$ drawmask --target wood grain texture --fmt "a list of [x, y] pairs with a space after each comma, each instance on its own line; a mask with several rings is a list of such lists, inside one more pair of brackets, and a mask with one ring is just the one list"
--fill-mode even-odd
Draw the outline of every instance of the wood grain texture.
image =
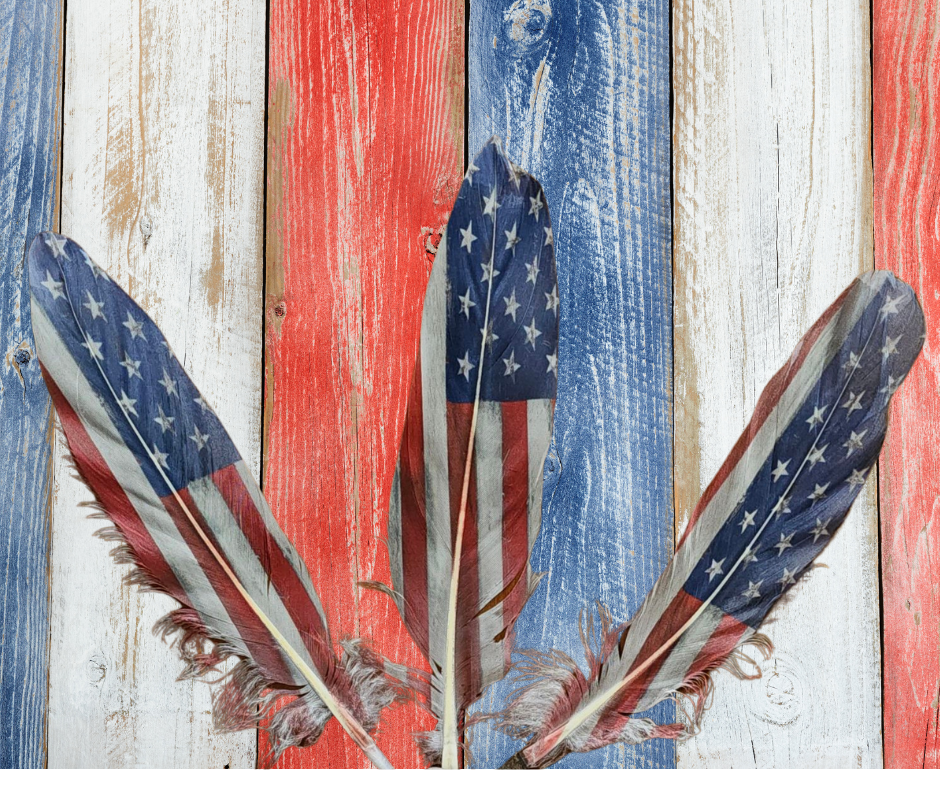
[[48, 653], [48, 559], [52, 478], [52, 441], [50, 401], [34, 358], [24, 253], [36, 232], [58, 228], [61, 97], [62, 6], [60, 0], [11, 0], [0, 5], [0, 56], [5, 75], [0, 93], [0, 265], [0, 465], [0, 489], [4, 490], [0, 513], [0, 769], [42, 767], [46, 757], [46, 716]]
[[[676, 489], [677, 523], [684, 527], [697, 500], [744, 427], [762, 389], [815, 319], [857, 274], [872, 268], [869, 28], [868, 4], [854, 0], [816, 1], [676, 0], [673, 8], [674, 94]], [[775, 644], [775, 655], [763, 665], [763, 679], [744, 683], [721, 673], [699, 735], [678, 746], [679, 767], [878, 767], [882, 762], [877, 511], [875, 483], [870, 481], [819, 565], [762, 628]]]
[[892, 420], [880, 473], [883, 610], [885, 767], [899, 768], [940, 768], [940, 578], [938, 574], [938, 501], [940, 497], [940, 445], [934, 425], [940, 422], [940, 360], [938, 356], [938, 321], [940, 317], [940, 227], [937, 216], [940, 131], [936, 118], [940, 87], [940, 4], [933, 0], [875, 0], [873, 7], [873, 130], [875, 265], [892, 271], [915, 287], [927, 318], [927, 339], [921, 356], [892, 407]]
[[[270, 22], [265, 404], [265, 493], [281, 525], [305, 559], [325, 605], [333, 634], [371, 638], [386, 657], [421, 667], [422, 659], [402, 626], [394, 605], [383, 595], [357, 587], [362, 580], [390, 582], [389, 556], [384, 542], [390, 490], [417, 347], [421, 305], [436, 243], [456, 196], [463, 172], [464, 0], [404, 0], [382, 3], [359, 0], [272, 0]], [[433, 724], [430, 716], [410, 705], [385, 713], [377, 741], [397, 767], [421, 765], [410, 733]], [[366, 761], [334, 721], [314, 748], [286, 753], [278, 764], [285, 767], [362, 767]]]
[[[561, 300], [559, 378], [553, 449], [546, 464], [542, 530], [531, 560], [536, 571], [548, 572], [517, 623], [517, 647], [564, 650], [586, 667], [578, 632], [578, 612], [598, 599], [610, 606], [618, 622], [633, 614], [669, 559], [673, 548], [672, 473], [672, 407], [669, 84], [669, 3], [664, 0], [482, 0], [471, 5], [469, 69], [471, 151], [477, 149], [493, 133], [503, 136], [510, 157], [541, 180], [552, 216]], [[561, 760], [559, 768], [673, 767], [674, 744], [660, 739], [635, 747], [618, 746]], [[481, 767], [497, 767], [520, 745], [481, 726], [473, 735], [474, 764]], [[504, 680], [480, 703], [482, 711], [499, 710], [511, 686]], [[661, 722], [673, 719], [672, 702], [659, 706], [651, 716]]]
[[[241, 453], [257, 472], [261, 453], [263, 157], [265, 2], [116, 1], [69, 4], [66, 31], [66, 103], [63, 157], [63, 232], [75, 238], [154, 318], [205, 397], [215, 407]], [[50, 767], [254, 767], [257, 734], [219, 735], [212, 728], [209, 685], [176, 680], [184, 665], [150, 630], [158, 617], [174, 606], [167, 597], [140, 594], [120, 583], [128, 568], [113, 566], [107, 544], [91, 537], [99, 524], [75, 506], [90, 496], [64, 469], [61, 445], [57, 445], [52, 564], [52, 645], [49, 717]]]

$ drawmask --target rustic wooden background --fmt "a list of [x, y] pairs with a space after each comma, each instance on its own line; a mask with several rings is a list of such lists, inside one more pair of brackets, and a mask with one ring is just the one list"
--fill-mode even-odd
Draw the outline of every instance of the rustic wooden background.
[[[940, 767], [940, 472], [940, 368], [933, 317], [940, 316], [940, 130], [940, 2], [934, 0], [622, 0], [246, 0], [10, 0], [0, 5], [2, 80], [0, 171], [0, 481], [0, 767], [156, 766], [253, 767], [266, 747], [255, 734], [219, 735], [212, 730], [209, 686], [175, 680], [182, 665], [149, 630], [169, 603], [128, 590], [77, 503], [88, 495], [67, 473], [32, 346], [22, 258], [33, 233], [51, 227], [74, 237], [153, 315], [259, 475], [275, 513], [304, 556], [338, 631], [371, 637], [394, 659], [420, 659], [385, 598], [359, 589], [359, 580], [389, 578], [382, 532], [426, 277], [468, 157], [493, 133], [503, 136], [511, 156], [543, 182], [552, 213], [563, 310], [558, 407], [535, 568], [549, 573], [519, 623], [519, 645], [580, 652], [576, 612], [596, 598], [627, 618], [656, 579], [700, 494], [741, 430], [763, 386], [826, 304], [861, 271], [889, 267], [917, 288], [929, 320], [925, 351], [896, 403], [883, 462], [820, 567], [765, 628], [778, 646], [758, 682], [720, 678], [700, 735], [679, 745], [661, 741], [567, 758], [559, 767]], [[398, 766], [420, 765], [410, 734], [430, 724], [427, 714], [406, 706], [387, 715], [380, 742]], [[359, 767], [365, 762], [333, 725], [319, 746], [282, 757], [280, 767]], [[513, 742], [483, 726], [473, 737], [474, 766], [498, 766]], [[508, 691], [500, 684], [479, 705], [497, 708]], [[677, 710], [665, 703], [655, 716], [672, 720]]]

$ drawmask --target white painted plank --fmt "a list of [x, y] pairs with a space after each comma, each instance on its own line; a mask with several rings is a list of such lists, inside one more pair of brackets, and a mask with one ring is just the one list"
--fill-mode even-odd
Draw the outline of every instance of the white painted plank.
[[[676, 0], [673, 6], [674, 87], [675, 361], [676, 510], [680, 533], [696, 501], [741, 432], [762, 389], [818, 315], [857, 274], [873, 267], [870, 134], [869, 4], [851, 0]], [[742, 682], [721, 674], [699, 735], [676, 748], [679, 767], [878, 767], [882, 762], [877, 523], [874, 480], [870, 482], [821, 564], [762, 628], [777, 648], [760, 681]]]
[[[104, 0], [69, 4], [67, 22], [62, 231], [76, 239], [154, 317], [208, 401], [214, 406], [256, 474], [261, 450], [263, 157], [264, 153], [265, 1], [232, 4], [216, 0]], [[49, 765], [53, 767], [251, 767], [255, 765], [256, 734], [220, 735], [213, 732], [210, 686], [177, 679], [183, 664], [151, 631], [154, 622], [174, 605], [166, 598], [141, 594], [120, 584], [126, 569], [113, 566], [108, 545], [90, 536], [98, 525], [75, 506], [90, 497], [86, 489], [67, 475], [57, 446], [53, 518], [51, 666], [49, 720]]]

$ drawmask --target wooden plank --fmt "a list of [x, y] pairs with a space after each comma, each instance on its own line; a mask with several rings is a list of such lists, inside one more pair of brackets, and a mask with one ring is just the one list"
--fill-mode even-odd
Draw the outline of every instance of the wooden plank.
[[[216, 408], [244, 457], [257, 471], [261, 452], [263, 165], [265, 2], [230, 3], [151, 0], [69, 3], [66, 33], [66, 96], [62, 227], [154, 317], [208, 401]], [[211, 686], [176, 680], [183, 663], [150, 631], [157, 618], [174, 606], [166, 597], [141, 594], [120, 584], [127, 567], [115, 567], [108, 553], [110, 546], [90, 536], [99, 525], [75, 505], [90, 497], [86, 489], [64, 472], [61, 445], [57, 447], [52, 566], [52, 649], [49, 716], [50, 767], [253, 767], [257, 734], [216, 735], [210, 713]]]
[[51, 456], [52, 442], [50, 401], [42, 381], [33, 346], [24, 258], [29, 242], [38, 231], [58, 228], [61, 97], [62, 5], [60, 0], [13, 0], [0, 6], [0, 57], [5, 73], [0, 100], [0, 135], [4, 141], [0, 155], [0, 348], [4, 363], [0, 371], [0, 487], [5, 491], [0, 517], [0, 769], [43, 767], [46, 756], [45, 718], [48, 659], [48, 560], [52, 475]]
[[[673, 11], [675, 196], [676, 507], [679, 526], [686, 524], [696, 501], [741, 432], [762, 389], [818, 315], [856, 275], [872, 267], [869, 29], [868, 5], [851, 0], [832, 2], [767, 2], [676, 0]], [[761, 680], [745, 683], [721, 673], [700, 734], [677, 748], [680, 767], [878, 767], [882, 761], [876, 487], [871, 481], [818, 567], [762, 629], [777, 646]]]
[[[561, 298], [560, 371], [553, 450], [546, 465], [542, 533], [534, 551], [533, 568], [548, 573], [517, 624], [517, 647], [562, 649], [586, 666], [578, 633], [578, 615], [582, 608], [600, 598], [621, 621], [634, 612], [672, 554], [672, 410], [669, 83], [669, 2], [617, 0], [567, 2], [483, 0], [470, 6], [470, 149], [475, 150], [494, 132], [504, 137], [510, 157], [541, 180], [551, 209]], [[561, 768], [672, 767], [675, 758], [673, 742], [658, 740], [636, 747], [619, 746], [562, 760]], [[473, 752], [476, 766], [499, 766], [519, 745], [482, 727], [474, 733]], [[483, 710], [501, 709], [510, 685], [504, 680], [481, 704]], [[673, 706], [667, 702], [652, 715], [659, 721], [672, 720]]]
[[940, 497], [940, 441], [931, 426], [940, 422], [937, 363], [940, 274], [937, 262], [940, 246], [937, 222], [938, 133], [935, 104], [940, 96], [940, 5], [934, 0], [876, 0], [873, 5], [873, 133], [875, 266], [891, 270], [915, 287], [927, 317], [928, 334], [923, 352], [893, 406], [892, 419], [880, 475], [883, 609], [885, 767], [899, 768], [940, 768], [940, 594], [935, 557], [940, 549], [937, 531], [937, 501]]
[[[464, 0], [373, 2], [362, 0], [273, 0], [270, 21], [267, 276], [266, 299], [265, 490], [276, 516], [303, 556], [324, 601], [334, 634], [371, 638], [387, 657], [421, 666], [421, 658], [402, 626], [395, 608], [384, 595], [362, 591], [356, 583], [373, 578], [391, 583], [387, 549], [382, 542], [407, 393], [416, 355], [420, 309], [433, 255], [426, 250], [446, 221], [461, 181], [463, 165]], [[427, 729], [431, 717], [410, 705], [385, 713], [378, 741], [397, 767], [421, 764], [410, 732]], [[333, 721], [317, 747], [286, 753], [279, 763], [285, 767], [362, 767], [367, 762]]]

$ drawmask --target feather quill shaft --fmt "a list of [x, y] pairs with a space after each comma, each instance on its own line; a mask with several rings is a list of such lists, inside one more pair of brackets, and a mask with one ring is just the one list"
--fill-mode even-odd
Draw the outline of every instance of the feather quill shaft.
[[[459, 748], [458, 711], [456, 687], [457, 615], [460, 569], [462, 561], [468, 498], [482, 382], [482, 375], [477, 375], [473, 411], [464, 467], [458, 522], [454, 545], [454, 555], [448, 606], [447, 639], [447, 660], [445, 669], [444, 714], [442, 721], [442, 769], [459, 769]], [[488, 278], [487, 294], [483, 325], [489, 324], [494, 276]], [[493, 230], [490, 260], [490, 271], [495, 269], [496, 220], [498, 209], [493, 209]], [[479, 359], [482, 370], [487, 344], [487, 336], [485, 330], [480, 343]]]
[[540, 523], [542, 468], [549, 446], [558, 367], [558, 300], [551, 225], [541, 186], [508, 160], [494, 137], [469, 167], [437, 253], [424, 302], [419, 354], [406, 413], [397, 468], [390, 499], [388, 540], [393, 590], [370, 584], [391, 594], [414, 641], [431, 667], [423, 693], [438, 725], [418, 738], [429, 764], [457, 768], [467, 709], [507, 671], [514, 625], [534, 584], [527, 561]]
[[605, 620], [597, 654], [585, 641], [590, 672], [587, 681], [569, 658], [560, 671], [558, 658], [529, 654], [524, 676], [536, 680], [520, 688], [500, 719], [504, 728], [529, 742], [507, 766], [530, 768], [549, 765], [570, 752], [583, 752], [617, 742], [635, 743], [646, 738], [688, 735], [683, 725], [659, 726], [635, 716], [675, 693], [696, 698], [696, 722], [710, 687], [710, 672], [724, 665], [740, 674], [736, 650], [749, 642], [766, 648], [767, 640], [755, 632], [772, 606], [804, 574], [847, 515], [878, 455], [886, 433], [888, 404], [915, 361], [924, 341], [924, 316], [911, 288], [883, 271], [859, 277], [815, 324], [762, 394], [750, 424], [698, 504], [675, 556], [631, 622], [612, 629]]
[[[36, 343], [43, 374], [57, 408], [79, 474], [92, 489], [104, 514], [114, 521], [117, 530], [105, 535], [123, 542], [115, 556], [137, 565], [130, 578], [145, 588], [169, 593], [183, 605], [157, 627], [183, 633], [178, 645], [189, 667], [184, 675], [201, 675], [229, 656], [241, 658], [224, 690], [216, 696], [217, 723], [230, 730], [255, 724], [278, 697], [291, 696], [296, 700], [273, 713], [270, 724], [276, 755], [287, 746], [314, 742], [333, 715], [376, 767], [392, 768], [369, 734], [382, 707], [398, 697], [385, 675], [379, 658], [358, 642], [345, 643], [342, 663], [332, 650], [325, 617], [304, 565], [277, 524], [225, 430], [199, 394], [152, 321], [73, 241], [48, 232], [36, 238], [29, 251], [31, 298]], [[214, 650], [206, 655], [198, 642], [210, 639]]]

